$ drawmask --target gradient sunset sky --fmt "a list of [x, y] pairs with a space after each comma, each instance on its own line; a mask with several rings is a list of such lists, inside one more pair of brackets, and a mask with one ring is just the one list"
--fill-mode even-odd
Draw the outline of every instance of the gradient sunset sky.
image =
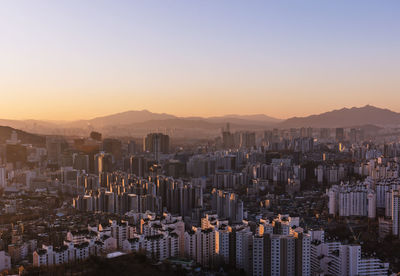
[[207, 116], [227, 114], [252, 114], [261, 113], [280, 118], [313, 114], [340, 108], [370, 104], [400, 112], [400, 1], [349, 1], [300, 1], [249, 1], [221, 0], [175, 1], [171, 0], [111, 1], [59, 0], [55, 1], [27, 0], [3, 0], [0, 9], [0, 119], [36, 119], [67, 120], [88, 118], [130, 110], [148, 109], [153, 112], [165, 112], [180, 116]]

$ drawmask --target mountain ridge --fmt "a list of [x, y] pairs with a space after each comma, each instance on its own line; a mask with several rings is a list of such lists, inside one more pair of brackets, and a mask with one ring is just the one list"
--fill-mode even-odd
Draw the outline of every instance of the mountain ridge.
[[371, 105], [367, 105], [362, 107], [356, 107], [337, 109], [319, 114], [316, 114], [304, 117], [292, 117], [278, 124], [278, 126], [282, 128], [295, 127], [325, 127], [329, 128], [336, 127], [350, 127], [354, 125], [360, 125], [371, 124], [381, 126], [400, 125], [400, 113], [395, 112], [385, 108], [379, 108]]
[[154, 113], [147, 110], [133, 110], [97, 117], [91, 119], [66, 122], [45, 121], [35, 120], [5, 120], [0, 119], [0, 125], [6, 125], [32, 133], [49, 134], [64, 134], [85, 135], [90, 131], [94, 130], [102, 132], [106, 135], [141, 134], [157, 129], [177, 129], [184, 136], [185, 133], [200, 133], [209, 135], [218, 133], [229, 122], [233, 130], [259, 130], [273, 128], [324, 127], [328, 128], [360, 126], [361, 125], [394, 126], [400, 125], [400, 113], [395, 112], [385, 108], [380, 108], [369, 105], [361, 107], [356, 107], [337, 109], [322, 113], [303, 117], [294, 117], [284, 120], [279, 119], [263, 114], [244, 115], [230, 114], [221, 116], [205, 117], [181, 117], [165, 113]]
[[40, 135], [34, 134], [24, 131], [7, 126], [4, 126], [0, 125], [0, 143], [4, 143], [9, 139], [10, 139], [12, 132], [14, 131], [18, 134], [18, 139], [24, 144], [32, 144], [36, 146], [44, 146], [46, 142], [46, 138], [45, 137]]

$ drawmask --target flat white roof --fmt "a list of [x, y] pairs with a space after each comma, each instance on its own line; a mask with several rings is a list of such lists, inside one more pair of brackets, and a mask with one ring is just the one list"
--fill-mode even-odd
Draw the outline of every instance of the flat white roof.
[[114, 252], [107, 254], [106, 258], [108, 258], [108, 259], [117, 257], [125, 255], [127, 253], [119, 252], [121, 251], [117, 251], [115, 252]]

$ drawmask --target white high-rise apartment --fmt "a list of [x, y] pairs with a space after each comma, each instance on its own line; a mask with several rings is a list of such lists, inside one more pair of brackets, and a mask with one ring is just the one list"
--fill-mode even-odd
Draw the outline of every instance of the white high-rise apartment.
[[251, 275], [252, 267], [252, 258], [253, 254], [252, 250], [253, 240], [253, 235], [249, 228], [247, 227], [237, 232], [236, 233], [236, 266], [238, 269], [242, 269], [247, 273], [245, 274]]
[[400, 235], [399, 228], [400, 207], [400, 192], [397, 190], [396, 190], [392, 192], [392, 213], [393, 231], [393, 235], [397, 236]]
[[5, 188], [7, 183], [6, 182], [6, 168], [4, 166], [0, 166], [0, 188], [4, 188], [3, 189]]
[[328, 191], [329, 201], [328, 205], [329, 209], [329, 213], [333, 215], [338, 215], [342, 217], [357, 216], [367, 216], [370, 218], [376, 218], [376, 208], [377, 206], [376, 193], [373, 189], [369, 188], [368, 183], [362, 183], [353, 185], [348, 184], [339, 186], [337, 185], [332, 186]]
[[232, 228], [226, 225], [224, 225], [219, 227], [218, 232], [218, 242], [219, 240], [218, 247], [218, 254], [221, 258], [225, 264], [229, 264], [230, 258], [230, 251], [231, 247], [230, 242], [230, 235], [232, 235]]
[[0, 272], [4, 270], [8, 270], [11, 269], [11, 257], [4, 251], [0, 251]]
[[198, 263], [205, 267], [210, 267], [213, 265], [217, 255], [218, 246], [219, 242], [218, 243], [219, 236], [217, 232], [214, 228], [203, 229], [192, 227], [193, 228], [185, 233], [185, 256], [196, 261]]
[[253, 253], [252, 257], [253, 271], [253, 275], [272, 275], [276, 276], [285, 275], [298, 275], [311, 276], [311, 270], [310, 264], [311, 260], [311, 244], [310, 246], [311, 236], [308, 234], [295, 232], [288, 235], [273, 234], [255, 235], [253, 237]]
[[262, 276], [266, 274], [266, 268], [267, 268], [264, 260], [265, 258], [265, 247], [267, 246], [262, 235], [257, 235], [253, 236], [253, 276]]
[[340, 242], [334, 241], [325, 242], [324, 237], [324, 231], [321, 230], [317, 231], [310, 231], [312, 239], [311, 246], [311, 263], [312, 273], [321, 273], [338, 276], [343, 275], [355, 276], [358, 275], [371, 275], [375, 276], [382, 275], [387, 275], [389, 267], [389, 263], [384, 263], [380, 260], [376, 258], [372, 258], [362, 257], [361, 246], [359, 245], [342, 245]]

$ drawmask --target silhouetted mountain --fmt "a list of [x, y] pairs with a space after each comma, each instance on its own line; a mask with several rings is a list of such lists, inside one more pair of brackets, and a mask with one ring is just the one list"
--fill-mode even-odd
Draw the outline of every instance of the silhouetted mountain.
[[81, 120], [69, 122], [64, 122], [29, 120], [0, 120], [5, 125], [34, 133], [46, 134], [75, 135], [85, 135], [93, 130], [99, 131], [106, 135], [110, 135], [114, 136], [119, 135], [123, 136], [128, 135], [142, 135], [149, 132], [158, 130], [163, 131], [167, 129], [174, 131], [183, 137], [188, 133], [189, 137], [198, 135], [205, 136], [215, 135], [229, 122], [233, 129], [247, 130], [254, 129], [264, 129], [273, 125], [279, 120], [265, 115], [230, 115], [218, 117], [205, 118], [201, 117], [178, 117], [173, 115], [162, 113], [153, 113], [146, 110], [140, 111], [129, 111], [95, 118], [88, 120]]
[[252, 122], [274, 123], [275, 123], [283, 121], [282, 120], [262, 114], [246, 115], [229, 114], [229, 115], [220, 116], [216, 117], [210, 117], [205, 119], [209, 121], [220, 122], [225, 122], [231, 120], [236, 120]]
[[124, 125], [144, 122], [148, 121], [157, 120], [176, 119], [176, 116], [163, 113], [153, 113], [147, 110], [143, 110], [139, 111], [129, 111], [110, 115], [106, 116], [98, 117], [88, 120], [83, 120], [72, 122], [65, 125], [67, 126], [84, 127], [89, 125], [95, 127], [103, 127], [111, 125]]
[[338, 127], [349, 127], [359, 125], [372, 125], [383, 126], [396, 125], [400, 124], [400, 114], [389, 110], [368, 105], [363, 107], [344, 108], [339, 110], [335, 110], [317, 115], [313, 115], [306, 117], [294, 117], [281, 122], [278, 126], [282, 128], [297, 127], [325, 127], [329, 128]]
[[64, 122], [29, 120], [0, 120], [0, 124], [6, 125], [32, 133], [49, 134], [74, 135], [87, 135], [93, 130], [101, 132], [106, 136], [141, 136], [151, 131], [163, 131], [167, 130], [176, 135], [183, 137], [211, 137], [219, 134], [222, 128], [229, 122], [233, 131], [240, 130], [261, 130], [274, 127], [282, 128], [301, 127], [349, 127], [369, 125], [382, 126], [395, 126], [400, 124], [400, 113], [367, 105], [360, 108], [345, 108], [324, 113], [301, 118], [297, 117], [291, 118], [284, 121], [261, 114], [253, 115], [236, 115], [234, 114], [216, 117], [202, 118], [204, 117], [178, 117], [173, 115], [162, 113], [153, 113], [147, 110], [137, 111], [129, 111], [96, 118], [88, 120], [83, 120], [68, 122]]
[[193, 131], [194, 130], [215, 130], [219, 132], [224, 125], [229, 122], [233, 128], [242, 129], [260, 129], [268, 127], [280, 120], [262, 114], [256, 115], [230, 115], [218, 117], [202, 118], [204, 117], [178, 117], [173, 115], [162, 113], [153, 113], [146, 110], [141, 111], [130, 111], [96, 118], [89, 120], [83, 120], [70, 122], [59, 126], [65, 129], [77, 128], [86, 129], [95, 129], [106, 134], [111, 132], [115, 135], [132, 134], [140, 134], [158, 130], [162, 131], [166, 129], [174, 129], [181, 133], [187, 130]]
[[93, 126], [104, 126], [116, 124], [120, 125], [124, 125], [137, 123], [141, 123], [149, 121], [170, 120], [176, 119], [183, 120], [191, 120], [213, 122], [225, 122], [238, 120], [238, 122], [247, 123], [255, 123], [259, 124], [260, 122], [267, 123], [279, 122], [281, 120], [261, 114], [253, 115], [235, 115], [235, 114], [216, 117], [210, 117], [206, 118], [202, 117], [178, 117], [173, 115], [162, 113], [153, 113], [147, 110], [143, 110], [141, 111], [129, 111], [121, 113], [100, 117], [95, 118], [90, 120], [85, 120], [74, 122], [75, 123], [80, 123], [89, 124]]
[[0, 126], [0, 144], [6, 142], [6, 140], [10, 139], [12, 132], [15, 130], [18, 136], [18, 140], [20, 140], [24, 144], [31, 144], [37, 146], [45, 146], [46, 141], [45, 137], [39, 135], [33, 134], [6, 126]]
[[[55, 122], [36, 120], [16, 120], [0, 119], [0, 126], [9, 126], [13, 128], [23, 130], [29, 132], [36, 132], [36, 129], [52, 129], [56, 128], [61, 124], [64, 122]], [[43, 133], [42, 131], [39, 132]]]

